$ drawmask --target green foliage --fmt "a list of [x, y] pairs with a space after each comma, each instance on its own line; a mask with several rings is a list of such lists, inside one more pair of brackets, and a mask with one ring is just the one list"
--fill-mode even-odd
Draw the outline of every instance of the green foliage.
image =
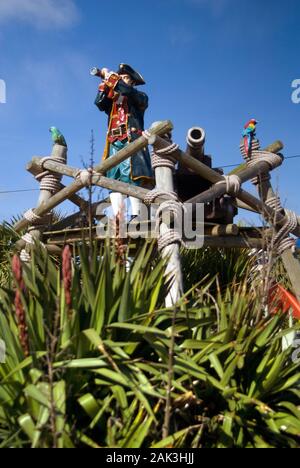
[[[300, 447], [299, 366], [291, 361], [292, 349], [282, 350], [281, 338], [290, 332], [281, 316], [265, 318], [255, 325], [255, 320], [261, 311], [260, 299], [247, 281], [248, 262], [232, 260], [232, 275], [227, 274], [219, 256], [215, 266], [210, 257], [210, 277], [180, 300], [177, 311], [164, 308], [164, 298], [167, 291], [164, 262], [157, 260], [153, 247], [146, 244], [138, 254], [123, 261], [110, 245], [94, 249], [91, 259], [84, 245], [76, 252], [73, 267], [71, 311], [66, 304], [61, 269], [42, 250], [33, 256], [32, 264], [24, 268], [25, 291], [22, 297], [29, 333], [30, 357], [25, 357], [18, 338], [19, 333], [13, 304], [14, 292], [11, 286], [0, 290], [0, 336], [7, 344], [7, 360], [0, 368], [0, 447], [121, 447], [125, 448], [152, 447]], [[167, 392], [168, 366], [172, 334], [172, 317], [176, 312], [174, 360], [171, 391], [172, 411], [169, 438], [162, 440], [162, 430]], [[205, 276], [203, 271], [196, 271], [191, 264], [190, 283], [199, 282]], [[224, 283], [217, 289], [214, 277], [218, 270], [224, 273]], [[212, 297], [211, 290], [218, 291]]]
[[19, 238], [19, 237], [8, 223], [4, 223], [0, 225], [0, 286], [4, 286], [10, 279], [10, 264], [11, 256], [13, 249], [14, 245]]

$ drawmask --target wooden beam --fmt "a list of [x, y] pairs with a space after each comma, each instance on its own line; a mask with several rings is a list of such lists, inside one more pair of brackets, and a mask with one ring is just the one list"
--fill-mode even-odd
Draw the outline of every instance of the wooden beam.
[[[205, 234], [203, 239], [204, 247], [221, 248], [256, 249], [261, 249], [265, 247], [265, 240], [260, 237], [249, 237], [245, 234], [237, 235], [222, 235], [214, 236], [216, 235]], [[78, 229], [68, 230], [61, 232], [53, 232], [45, 233], [45, 242], [47, 239], [47, 245], [64, 245], [68, 243], [74, 243], [88, 240], [89, 236], [89, 231], [87, 227], [83, 229]], [[136, 241], [148, 242], [151, 236], [146, 237], [147, 231], [141, 233], [142, 237], [141, 238], [131, 237], [130, 232], [128, 234], [128, 242]], [[108, 236], [97, 236], [96, 231], [97, 227], [93, 227], [93, 239], [102, 242], [106, 240]]]
[[227, 236], [220, 237], [205, 236], [204, 241], [204, 247], [221, 248], [226, 248], [251, 249], [255, 248], [256, 249], [260, 249], [264, 248], [264, 240], [257, 238], [250, 238], [239, 236], [231, 236], [233, 237]]
[[[170, 288], [165, 300], [166, 307], [170, 307], [175, 306], [183, 294], [184, 291], [183, 286], [183, 278], [182, 274], [180, 250], [181, 248], [179, 244], [175, 242], [163, 248], [161, 253], [163, 258], [167, 258], [166, 271], [166, 275], [171, 281]], [[175, 192], [173, 176], [173, 169], [169, 167], [155, 167], [155, 174], [156, 186], [158, 190], [162, 190], [171, 194]], [[162, 220], [160, 224], [160, 235], [162, 236], [169, 232], [170, 227]]]

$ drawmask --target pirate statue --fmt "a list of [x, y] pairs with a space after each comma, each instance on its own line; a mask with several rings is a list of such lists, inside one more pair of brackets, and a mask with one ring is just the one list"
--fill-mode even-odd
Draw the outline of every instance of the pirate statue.
[[[130, 66], [126, 64], [121, 64], [117, 73], [111, 72], [105, 68], [101, 70], [97, 69], [92, 69], [91, 74], [102, 78], [102, 82], [99, 87], [99, 91], [97, 95], [95, 103], [99, 110], [108, 114], [108, 130], [103, 160], [115, 154], [127, 145], [141, 136], [144, 129], [144, 114], [148, 106], [148, 96], [144, 93], [137, 90], [136, 86], [145, 84], [143, 77]], [[141, 150], [132, 157], [121, 163], [107, 172], [106, 176], [119, 181], [140, 186], [152, 187], [154, 181], [150, 156], [148, 148]], [[110, 197], [114, 214], [118, 214], [123, 204], [123, 196], [119, 193], [111, 193]], [[139, 205], [140, 201], [130, 196], [132, 217], [138, 216], [139, 212]]]

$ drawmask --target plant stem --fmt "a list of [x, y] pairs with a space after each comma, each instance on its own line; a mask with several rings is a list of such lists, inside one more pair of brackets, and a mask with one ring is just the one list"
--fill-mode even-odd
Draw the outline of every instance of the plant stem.
[[167, 395], [165, 411], [165, 415], [163, 429], [163, 439], [166, 439], [169, 435], [170, 431], [171, 411], [172, 404], [171, 400], [172, 384], [174, 373], [173, 364], [174, 366], [174, 361], [175, 339], [175, 332], [176, 318], [178, 309], [175, 306], [173, 313], [172, 321], [171, 336], [171, 340], [169, 349], [168, 372]]

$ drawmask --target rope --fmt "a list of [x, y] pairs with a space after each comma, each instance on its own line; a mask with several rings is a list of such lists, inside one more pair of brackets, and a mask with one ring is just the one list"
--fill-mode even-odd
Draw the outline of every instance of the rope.
[[257, 150], [252, 152], [252, 156], [250, 160], [247, 163], [249, 167], [253, 167], [254, 166], [259, 162], [263, 162], [268, 164], [270, 168], [270, 170], [274, 170], [282, 165], [284, 159], [283, 156], [273, 153], [270, 152]]
[[171, 155], [179, 149], [179, 145], [175, 143], [173, 143], [168, 146], [168, 147], [160, 149], [161, 150], [156, 150], [156, 154], [161, 155], [159, 156], [164, 156]]
[[49, 157], [45, 157], [40, 160], [40, 165], [44, 170], [44, 165], [47, 161], [60, 163], [65, 165], [66, 163], [66, 159], [65, 157], [61, 157], [57, 156], [58, 157], [47, 156]]
[[176, 243], [182, 244], [183, 243], [181, 234], [174, 230], [169, 229], [171, 230], [166, 231], [164, 234], [159, 236], [158, 241], [158, 250], [161, 251], [163, 250], [170, 245], [172, 245]]
[[286, 218], [287, 216], [287, 221], [283, 227], [278, 232], [275, 237], [274, 242], [277, 247], [278, 253], [281, 255], [285, 251], [295, 246], [295, 240], [289, 237], [290, 233], [294, 231], [298, 225], [298, 221], [296, 213], [289, 210], [285, 210]]
[[[178, 195], [174, 192], [168, 192], [163, 190], [157, 189], [148, 192], [144, 199], [144, 203], [148, 206], [152, 205], [159, 197], [169, 197], [170, 199], [162, 203], [159, 207], [156, 214], [156, 223], [155, 230], [157, 234], [158, 238], [158, 247], [159, 251], [160, 251], [171, 245], [175, 243], [179, 243], [185, 245], [183, 241], [181, 232], [177, 231], [176, 227], [182, 219], [182, 214], [187, 210], [182, 203], [178, 201]], [[168, 228], [164, 234], [160, 234], [160, 228], [162, 220], [163, 214], [167, 212], [173, 215], [173, 220], [175, 228]]]
[[20, 238], [26, 242], [26, 244], [32, 245], [36, 244], [35, 243], [33, 236], [29, 233], [26, 233], [22, 238]]
[[24, 218], [28, 221], [32, 223], [34, 223], [41, 220], [42, 218], [40, 216], [36, 215], [32, 208], [24, 213]]
[[[180, 220], [182, 226], [182, 216], [186, 209], [182, 203], [174, 199], [162, 203], [157, 211], [156, 216], [156, 231], [158, 235], [158, 247], [159, 251], [160, 251], [171, 245], [175, 243], [179, 243], [185, 245], [182, 237], [182, 233], [177, 230]], [[173, 215], [174, 228], [168, 228], [164, 234], [160, 234], [160, 228], [162, 221], [162, 217], [166, 212]]]
[[177, 194], [174, 192], [167, 192], [162, 190], [156, 189], [149, 191], [143, 200], [145, 205], [150, 206], [154, 203], [156, 202], [157, 198], [162, 197], [168, 197], [176, 201], [178, 200]]
[[20, 260], [24, 263], [29, 263], [31, 261], [31, 257], [29, 253], [24, 249], [20, 252]]
[[273, 197], [271, 197], [265, 201], [266, 206], [267, 206], [272, 209], [276, 212], [278, 212], [282, 211], [281, 201], [279, 197], [275, 196]]
[[179, 144], [171, 143], [170, 145], [165, 148], [163, 148], [159, 150], [155, 150], [151, 155], [152, 165], [153, 169], [155, 169], [159, 167], [165, 167], [170, 169], [175, 170], [175, 166], [178, 160], [174, 157], [172, 157], [172, 154], [176, 152], [179, 148]]
[[57, 193], [60, 190], [62, 177], [49, 172], [49, 173], [42, 178], [40, 182], [40, 190], [45, 190], [50, 192], [53, 194]]
[[91, 184], [91, 180], [93, 175], [96, 174], [91, 168], [87, 169], [81, 170], [75, 175], [75, 178], [80, 180], [83, 185], [87, 186]]
[[226, 185], [226, 193], [229, 195], [233, 196], [237, 196], [241, 189], [242, 183], [242, 182], [239, 176], [235, 175], [231, 175], [227, 176], [224, 176], [222, 181], [217, 182], [215, 185], [219, 185], [224, 183], [225, 181]]
[[45, 190], [50, 192], [53, 194], [57, 193], [60, 190], [61, 186], [60, 184], [62, 179], [62, 175], [54, 173], [48, 170], [44, 170], [44, 165], [47, 161], [56, 162], [62, 164], [66, 164], [66, 158], [57, 156], [59, 157], [46, 157], [41, 159], [39, 163], [44, 172], [35, 176], [36, 180], [40, 182], [40, 190]]
[[[245, 149], [243, 142], [241, 143], [240, 148], [241, 152], [243, 156], [246, 161], [248, 167], [253, 167], [259, 162], [264, 162], [268, 164], [270, 168], [269, 170], [272, 170], [282, 165], [283, 160], [283, 156], [273, 153], [266, 151], [260, 151], [260, 142], [256, 138], [252, 140], [252, 143], [248, 155]], [[258, 185], [260, 183], [266, 182], [270, 180], [270, 175], [268, 170], [267, 172], [260, 174], [251, 180], [254, 185]]]
[[252, 141], [251, 147], [248, 154], [247, 153], [245, 149], [244, 142], [241, 143], [240, 148], [242, 155], [246, 161], [247, 162], [251, 159], [252, 155], [252, 152], [260, 149], [260, 142], [255, 137]]
[[142, 132], [142, 136], [148, 140], [153, 136], [148, 130], [146, 130]]

